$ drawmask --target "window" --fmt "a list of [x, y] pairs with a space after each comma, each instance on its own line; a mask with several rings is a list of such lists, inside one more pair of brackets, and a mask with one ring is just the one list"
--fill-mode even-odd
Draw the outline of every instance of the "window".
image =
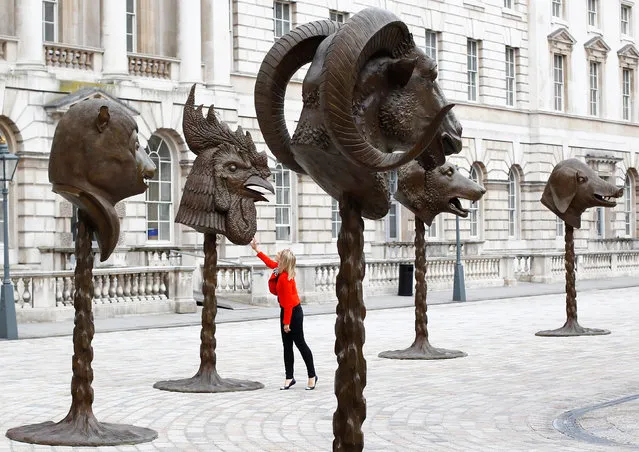
[[565, 236], [564, 235], [564, 222], [561, 218], [557, 217], [556, 218], [556, 236], [559, 237]]
[[514, 169], [511, 168], [508, 178], [508, 224], [509, 232], [508, 230], [509, 237], [517, 237], [517, 222], [518, 186], [517, 175]]
[[563, 16], [563, 7], [562, 0], [552, 0], [552, 16], [558, 18], [562, 18]]
[[633, 71], [625, 67], [622, 71], [622, 98], [623, 120], [632, 120], [632, 100], [633, 95], [632, 91], [633, 75]]
[[432, 238], [437, 238], [437, 231], [438, 233], [437, 222], [438, 218], [436, 217], [432, 220], [431, 226], [426, 226], [426, 233], [427, 237]]
[[387, 240], [391, 241], [394, 240], [398, 240], [399, 236], [399, 207], [398, 203], [393, 196], [397, 190], [398, 176], [397, 170], [393, 170], [388, 173], [389, 188], [391, 199], [390, 208], [386, 218], [387, 220]]
[[512, 9], [512, 6], [513, 0], [504, 0], [504, 7], [507, 8]]
[[329, 13], [329, 19], [333, 21], [340, 24], [344, 23], [347, 19], [348, 17], [348, 13], [332, 10]]
[[595, 221], [596, 235], [597, 238], [604, 238], [604, 208], [602, 207], [597, 207], [595, 213], [596, 217]]
[[[479, 237], [479, 201], [473, 201], [470, 203], [469, 210], [470, 236], [473, 237]], [[472, 166], [469, 175], [469, 179], [478, 184], [480, 184], [478, 171], [475, 166]]]
[[44, 41], [51, 42], [56, 42], [58, 38], [57, 34], [58, 11], [58, 7], [57, 0], [45, 0], [42, 2], [43, 10], [43, 37]]
[[620, 25], [621, 33], [627, 35], [631, 35], [631, 7], [627, 5], [622, 4], [620, 12]]
[[564, 55], [554, 54], [553, 63], [554, 94], [554, 109], [558, 111], [563, 111], [564, 109]]
[[509, 47], [507, 45], [505, 55], [505, 61], [506, 83], [506, 104], [509, 106], [515, 106], [515, 80], [516, 76], [515, 71], [515, 48]]
[[468, 92], [468, 100], [473, 101], [477, 101], [477, 90], [478, 54], [478, 43], [476, 40], [468, 39], [467, 44], [467, 70]]
[[595, 27], [599, 26], [598, 25], [598, 0], [588, 0], [587, 12], [588, 14], [588, 25]]
[[137, 52], [137, 35], [136, 12], [136, 0], [126, 0], [126, 32], [127, 48], [127, 52]]
[[600, 95], [599, 85], [600, 69], [600, 63], [592, 61], [589, 64], [589, 89], [590, 97], [589, 95], [590, 103], [590, 115], [596, 116], [599, 115]]
[[275, 38], [279, 38], [289, 32], [291, 28], [291, 4], [287, 2], [276, 1], [274, 4], [274, 30]]
[[172, 163], [171, 154], [167, 142], [158, 136], [154, 135], [149, 139], [147, 151], [156, 168], [155, 176], [148, 183], [149, 187], [146, 192], [147, 222], [147, 240], [170, 241], [173, 222], [172, 207]]
[[276, 240], [287, 241], [291, 241], [291, 183], [290, 170], [284, 168], [281, 164], [277, 164], [274, 171], [276, 201], [275, 206]]
[[341, 218], [339, 210], [339, 205], [338, 201], [333, 198], [332, 201], [331, 219], [332, 233], [332, 238], [337, 240], [341, 226]]
[[632, 206], [633, 202], [632, 193], [632, 182], [631, 177], [628, 173], [625, 178], [624, 191], [624, 213], [625, 231], [625, 235], [629, 237], [632, 235]]
[[437, 33], [431, 30], [426, 30], [425, 35], [425, 54], [434, 60], [437, 61]]

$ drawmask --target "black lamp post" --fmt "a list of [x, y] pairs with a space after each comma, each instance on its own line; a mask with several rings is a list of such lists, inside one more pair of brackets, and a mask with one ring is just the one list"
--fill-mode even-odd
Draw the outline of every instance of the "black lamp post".
[[8, 152], [8, 147], [4, 138], [0, 136], [0, 181], [2, 181], [3, 205], [4, 253], [4, 278], [1, 290], [0, 309], [0, 338], [13, 339], [17, 339], [17, 325], [15, 309], [14, 290], [10, 278], [9, 246], [8, 241], [8, 183], [13, 179], [19, 160], [18, 156]]

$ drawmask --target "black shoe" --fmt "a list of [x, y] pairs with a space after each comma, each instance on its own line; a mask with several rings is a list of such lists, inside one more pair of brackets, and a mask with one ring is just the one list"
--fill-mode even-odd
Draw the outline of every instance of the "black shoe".
[[289, 384], [284, 386], [280, 387], [280, 390], [287, 390], [296, 383], [296, 380], [293, 378]]
[[314, 390], [317, 384], [318, 378], [316, 375], [314, 378], [315, 379], [314, 383], [312, 387], [310, 386], [306, 386], [305, 390]]

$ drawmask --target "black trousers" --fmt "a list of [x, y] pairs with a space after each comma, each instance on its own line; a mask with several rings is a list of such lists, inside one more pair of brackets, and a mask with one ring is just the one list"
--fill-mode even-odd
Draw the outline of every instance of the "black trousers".
[[293, 343], [297, 347], [305, 363], [307, 370], [308, 378], [312, 378], [316, 376], [312, 353], [305, 341], [303, 329], [303, 311], [301, 305], [297, 305], [293, 310], [290, 325], [290, 332], [284, 332], [282, 321], [284, 312], [283, 308], [281, 308], [280, 317], [280, 328], [282, 337], [284, 361], [285, 365], [286, 379], [292, 379], [294, 376], [294, 362]]

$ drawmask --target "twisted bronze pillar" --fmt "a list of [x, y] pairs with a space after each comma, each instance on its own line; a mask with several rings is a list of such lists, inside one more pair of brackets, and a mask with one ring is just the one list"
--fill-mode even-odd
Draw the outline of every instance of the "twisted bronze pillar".
[[364, 241], [363, 231], [364, 227], [360, 205], [352, 198], [345, 196], [340, 203], [341, 227], [338, 238], [337, 245], [340, 261], [340, 267], [336, 280], [337, 305], [335, 331], [336, 336], [335, 349], [338, 365], [335, 376], [335, 394], [337, 398], [337, 408], [333, 417], [333, 430], [334, 434], [333, 451], [346, 452], [363, 451], [364, 441], [361, 427], [366, 417], [366, 403], [363, 393], [366, 383], [366, 361], [363, 355], [363, 346], [365, 339], [364, 321], [366, 314], [366, 310], [363, 299], [362, 281], [365, 275], [365, 262], [363, 253]]
[[575, 265], [574, 238], [574, 227], [565, 222], [565, 266], [566, 274], [565, 278], [566, 282], [565, 286], [566, 292], [566, 309], [567, 319], [564, 325], [560, 328], [553, 330], [546, 330], [537, 332], [536, 336], [569, 336], [592, 335], [603, 335], [610, 334], [610, 330], [587, 328], [580, 326], [577, 320], [576, 288]]
[[204, 299], [203, 303], [200, 353], [201, 364], [198, 371], [193, 377], [184, 379], [161, 381], [154, 384], [154, 388], [168, 391], [179, 392], [206, 393], [243, 391], [260, 389], [264, 387], [260, 382], [221, 378], [216, 370], [216, 338], [215, 340], [217, 305], [216, 293], [217, 281], [217, 262], [216, 233], [204, 233], [204, 250], [205, 258], [204, 262], [202, 291]]
[[434, 347], [429, 343], [427, 326], [428, 322], [427, 311], [426, 257], [425, 224], [419, 218], [415, 217], [415, 277], [416, 281], [415, 288], [415, 339], [412, 345], [408, 349], [387, 351], [381, 352], [378, 356], [382, 358], [395, 359], [422, 359], [426, 360], [439, 359], [448, 359], [467, 356], [467, 354], [461, 351], [438, 348]]
[[150, 441], [157, 438], [157, 433], [150, 429], [121, 424], [101, 423], [95, 417], [92, 411], [94, 393], [92, 388], [93, 372], [91, 364], [93, 359], [93, 349], [91, 343], [95, 332], [92, 308], [94, 289], [92, 272], [94, 259], [92, 248], [92, 239], [95, 229], [84, 210], [78, 210], [78, 217], [75, 253], [76, 257], [74, 305], [75, 313], [73, 337], [74, 353], [72, 358], [71, 407], [66, 417], [58, 423], [48, 422], [9, 429], [6, 436], [13, 440], [38, 444], [76, 446], [101, 446], [127, 444], [135, 444]]

